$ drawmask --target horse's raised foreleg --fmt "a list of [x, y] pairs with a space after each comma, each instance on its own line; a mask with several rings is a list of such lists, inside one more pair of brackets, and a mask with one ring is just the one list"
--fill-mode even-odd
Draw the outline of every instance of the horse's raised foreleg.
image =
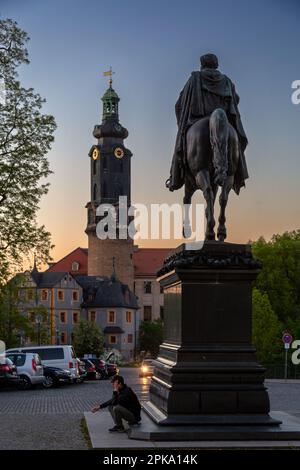
[[209, 171], [203, 170], [197, 173], [196, 178], [197, 185], [203, 192], [204, 197], [206, 202], [206, 209], [205, 211], [207, 224], [206, 228], [205, 239], [208, 240], [215, 240], [215, 234], [214, 229], [215, 225], [214, 212], [214, 203], [215, 197], [214, 190], [211, 183]]
[[219, 241], [223, 241], [225, 240], [227, 236], [227, 232], [225, 224], [226, 220], [225, 212], [228, 201], [228, 198], [230, 190], [232, 189], [234, 178], [233, 176], [228, 176], [223, 185], [222, 188], [219, 199], [220, 206], [219, 223], [217, 234], [218, 239]]
[[185, 190], [183, 202], [184, 204], [184, 210], [183, 231], [183, 237], [186, 238], [190, 238], [192, 233], [192, 231], [190, 223], [190, 213], [191, 201], [194, 190], [188, 187], [187, 182], [185, 185]]

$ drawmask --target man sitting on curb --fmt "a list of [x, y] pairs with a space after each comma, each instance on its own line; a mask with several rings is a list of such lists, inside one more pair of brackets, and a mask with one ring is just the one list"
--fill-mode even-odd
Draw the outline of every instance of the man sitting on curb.
[[122, 422], [122, 418], [131, 425], [138, 424], [141, 419], [140, 413], [141, 411], [141, 406], [137, 397], [133, 390], [124, 383], [124, 377], [117, 375], [112, 378], [113, 392], [112, 398], [100, 405], [93, 407], [91, 411], [94, 413], [104, 408], [108, 407], [115, 424], [113, 428], [109, 429], [110, 432], [124, 432], [125, 430]]

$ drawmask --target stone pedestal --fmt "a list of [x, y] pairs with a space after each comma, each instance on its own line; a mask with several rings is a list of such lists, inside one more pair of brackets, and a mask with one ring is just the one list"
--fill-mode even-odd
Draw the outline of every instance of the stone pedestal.
[[164, 341], [161, 346], [150, 388], [150, 400], [142, 407], [156, 424], [166, 426], [183, 425], [234, 425], [277, 426], [281, 422], [269, 416], [270, 409], [268, 393], [264, 384], [264, 369], [257, 361], [254, 348], [251, 343], [252, 299], [252, 284], [260, 271], [260, 264], [253, 259], [250, 245], [214, 242], [205, 242], [203, 248], [197, 251], [186, 250], [184, 244], [166, 261], [159, 273], [159, 281], [164, 290], [164, 318], [165, 326]]

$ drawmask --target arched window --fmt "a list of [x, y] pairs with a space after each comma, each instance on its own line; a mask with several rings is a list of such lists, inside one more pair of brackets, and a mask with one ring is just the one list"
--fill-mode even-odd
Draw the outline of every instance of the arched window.
[[121, 159], [120, 164], [120, 171], [122, 174], [123, 170], [123, 162]]
[[102, 162], [103, 168], [104, 170], [107, 169], [107, 160], [105, 155], [104, 157], [103, 155], [102, 160], [103, 164]]
[[93, 190], [93, 200], [97, 200], [97, 186], [95, 183]]
[[93, 175], [96, 175], [97, 173], [97, 160], [93, 160]]

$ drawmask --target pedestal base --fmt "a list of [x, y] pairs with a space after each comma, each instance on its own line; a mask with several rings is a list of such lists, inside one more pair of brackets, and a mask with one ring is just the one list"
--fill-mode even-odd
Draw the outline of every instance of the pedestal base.
[[[162, 426], [157, 424], [144, 412], [142, 412], [142, 425], [133, 427], [127, 432], [130, 439], [160, 442], [167, 441], [171, 442], [188, 441], [192, 442], [195, 441], [281, 441], [300, 440], [300, 420], [288, 414], [279, 412], [273, 412], [270, 418], [270, 425], [260, 425], [260, 423], [249, 420], [248, 426], [244, 425], [214, 424], [193, 425], [177, 426]], [[281, 425], [274, 426], [271, 422], [276, 423], [282, 422]]]
[[268, 414], [201, 414], [197, 414], [193, 415], [189, 414], [165, 414], [150, 401], [143, 404], [142, 407], [145, 413], [152, 419], [154, 423], [163, 426], [216, 426], [214, 425], [223, 426], [227, 425], [232, 426], [240, 425], [273, 426], [281, 425], [281, 421], [272, 417]]
[[[274, 427], [280, 425], [280, 420], [269, 417], [270, 407], [268, 393], [264, 383], [264, 367], [257, 362], [254, 348], [251, 343], [252, 327], [252, 283], [260, 272], [260, 263], [253, 259], [250, 246], [237, 244], [214, 242], [205, 242], [201, 250], [186, 250], [184, 245], [178, 248], [176, 253], [166, 260], [160, 272], [159, 283], [163, 286], [165, 307], [164, 314], [164, 341], [160, 348], [150, 386], [150, 401], [143, 407], [155, 424], [166, 426], [170, 425], [199, 426], [234, 426], [238, 425]], [[203, 433], [202, 427], [197, 438]]]

